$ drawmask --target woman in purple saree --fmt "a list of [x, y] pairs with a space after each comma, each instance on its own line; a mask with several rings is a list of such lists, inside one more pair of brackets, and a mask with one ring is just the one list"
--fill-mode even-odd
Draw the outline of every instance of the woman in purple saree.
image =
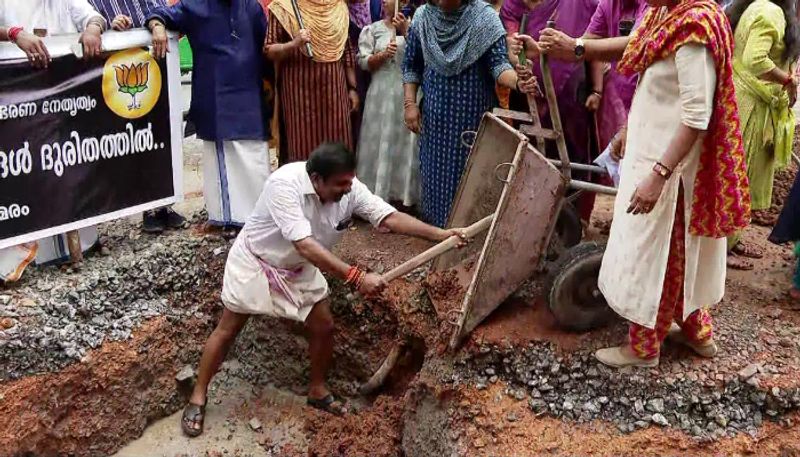
[[[551, 60], [550, 67], [567, 145], [571, 160], [582, 163], [589, 163], [598, 153], [591, 114], [585, 106], [588, 93], [586, 65], [582, 62], [577, 63]], [[557, 29], [571, 36], [582, 36], [590, 22], [598, 4], [598, 0], [545, 0], [531, 9], [523, 0], [505, 0], [500, 15], [508, 34], [523, 33], [531, 36], [538, 41], [540, 32], [546, 28], [548, 20], [553, 20]], [[578, 210], [582, 219], [588, 222], [594, 202], [593, 194], [586, 194], [578, 200]], [[539, 112], [544, 126], [550, 126], [549, 114], [545, 104], [540, 103]], [[530, 14], [525, 32], [519, 30], [522, 18], [524, 14]], [[533, 64], [533, 70], [539, 81], [542, 81], [539, 65]], [[520, 109], [519, 99], [512, 98], [512, 108]], [[575, 175], [581, 179], [587, 178], [582, 176]]]

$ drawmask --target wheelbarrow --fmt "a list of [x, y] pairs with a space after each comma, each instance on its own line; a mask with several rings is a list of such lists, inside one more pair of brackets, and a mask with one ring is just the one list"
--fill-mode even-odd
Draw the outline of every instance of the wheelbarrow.
[[[542, 267], [547, 273], [548, 305], [558, 324], [566, 330], [582, 332], [604, 325], [614, 316], [597, 286], [597, 278], [605, 246], [592, 242], [582, 242], [582, 228], [580, 220], [571, 203], [587, 192], [616, 196], [617, 188], [572, 178], [572, 170], [587, 172], [600, 176], [608, 176], [607, 169], [593, 164], [573, 163], [569, 157], [553, 82], [547, 56], [542, 53], [540, 60], [545, 95], [553, 129], [542, 128], [535, 98], [529, 94], [528, 101], [530, 112], [526, 113], [495, 108], [493, 113], [501, 118], [521, 122], [519, 132], [535, 140], [539, 151], [544, 152], [545, 140], [552, 140], [556, 143], [559, 159], [547, 159], [559, 169], [571, 192], [561, 203], [555, 227], [555, 235], [552, 239], [547, 263]], [[525, 65], [524, 51], [520, 56], [520, 62]]]
[[[448, 311], [447, 320], [454, 326], [449, 338], [449, 349], [454, 349], [488, 316], [526, 281], [537, 273], [546, 273], [549, 306], [559, 325], [568, 330], [584, 331], [606, 323], [613, 315], [596, 284], [604, 247], [595, 243], [580, 243], [582, 228], [578, 219], [564, 208], [583, 191], [614, 195], [614, 188], [572, 178], [572, 169], [605, 175], [605, 169], [594, 165], [570, 163], [547, 58], [541, 58], [544, 86], [553, 128], [543, 129], [534, 102], [529, 113], [500, 110], [485, 114], [477, 132], [464, 132], [461, 142], [471, 150], [448, 221], [447, 227], [465, 227], [474, 241], [463, 249], [453, 250], [457, 240], [451, 239], [432, 248], [384, 275], [385, 280], [395, 279], [432, 260], [430, 275], [458, 269], [464, 292], [460, 308]], [[382, 384], [405, 350], [405, 343], [401, 342], [394, 347], [374, 375], [362, 387], [362, 393], [371, 393]], [[544, 155], [545, 140], [555, 141], [560, 159], [548, 159]], [[513, 119], [527, 124], [517, 129], [502, 119]], [[432, 296], [433, 306], [440, 310]]]

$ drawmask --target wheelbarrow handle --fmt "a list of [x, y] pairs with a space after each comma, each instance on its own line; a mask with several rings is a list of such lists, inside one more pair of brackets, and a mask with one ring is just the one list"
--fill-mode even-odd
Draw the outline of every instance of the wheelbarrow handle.
[[[458, 236], [452, 236], [412, 258], [386, 273], [382, 275], [382, 279], [387, 283], [392, 281], [409, 273], [429, 261], [457, 247], [461, 240]], [[492, 214], [465, 228], [466, 238], [472, 238], [488, 229], [492, 222], [494, 217], [494, 212]]]

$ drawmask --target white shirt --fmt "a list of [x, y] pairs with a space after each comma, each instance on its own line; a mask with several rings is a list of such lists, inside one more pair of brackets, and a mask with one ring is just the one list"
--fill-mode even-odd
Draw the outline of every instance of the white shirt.
[[375, 226], [379, 225], [384, 218], [396, 211], [392, 206], [370, 192], [364, 184], [354, 178], [351, 191], [338, 202], [322, 203], [314, 188], [306, 169], [306, 162], [296, 162], [283, 166], [270, 175], [255, 206], [242, 231], [252, 253], [271, 265], [280, 268], [291, 269], [308, 262], [295, 249], [293, 242], [312, 237], [328, 249], [332, 248], [349, 226], [354, 214], [367, 220]]
[[46, 29], [48, 36], [60, 34], [78, 33], [84, 30], [90, 19], [97, 17], [105, 24], [105, 19], [89, 4], [88, 0], [0, 0], [0, 25], [7, 27], [20, 26], [32, 34], [35, 28]]

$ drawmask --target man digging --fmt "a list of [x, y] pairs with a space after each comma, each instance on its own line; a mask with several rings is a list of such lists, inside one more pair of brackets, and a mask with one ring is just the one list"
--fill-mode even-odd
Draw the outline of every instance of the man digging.
[[366, 219], [378, 228], [433, 241], [441, 241], [455, 235], [466, 241], [465, 231], [458, 229], [445, 230], [427, 224], [400, 212], [373, 194], [355, 178], [356, 156], [343, 145], [327, 143], [318, 147], [307, 161], [288, 164], [275, 171], [267, 180], [253, 211], [231, 249], [226, 263], [221, 300], [225, 307], [220, 321], [206, 343], [199, 367], [197, 383], [182, 416], [182, 429], [189, 437], [199, 436], [203, 430], [208, 385], [249, 317], [255, 314], [286, 318], [304, 322], [308, 335], [311, 370], [307, 404], [339, 416], [346, 412], [343, 401], [333, 396], [326, 386], [325, 379], [333, 357], [334, 322], [328, 299], [328, 284], [321, 272], [340, 278], [366, 296], [378, 294], [386, 285], [381, 277], [345, 263], [329, 251], [351, 224], [353, 215]]

